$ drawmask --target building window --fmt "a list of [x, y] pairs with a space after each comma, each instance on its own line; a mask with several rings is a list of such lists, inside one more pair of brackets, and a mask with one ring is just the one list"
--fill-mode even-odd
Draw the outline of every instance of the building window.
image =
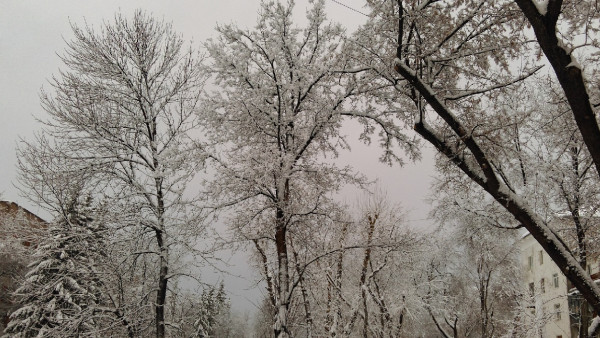
[[560, 304], [554, 304], [555, 315], [555, 319], [558, 320], [562, 319], [561, 318], [561, 308]]
[[534, 283], [529, 283], [529, 290], [530, 296], [534, 296], [535, 290]]
[[533, 256], [529, 256], [528, 259], [528, 264], [529, 270], [532, 270], [533, 266]]
[[542, 265], [543, 263], [543, 251], [540, 250], [539, 253], [539, 264]]
[[540, 281], [540, 289], [541, 293], [545, 293], [545, 280], [543, 277]]
[[558, 288], [559, 286], [559, 282], [558, 273], [554, 273], [553, 276], [553, 284], [555, 288]]

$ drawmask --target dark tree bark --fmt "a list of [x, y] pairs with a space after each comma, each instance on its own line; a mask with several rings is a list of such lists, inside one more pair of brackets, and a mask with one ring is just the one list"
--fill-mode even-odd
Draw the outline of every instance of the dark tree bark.
[[600, 291], [563, 242], [549, 227], [521, 202], [519, 198], [503, 186], [493, 170], [487, 156], [474, 139], [448, 109], [414, 73], [401, 65], [397, 65], [396, 70], [414, 86], [440, 117], [442, 117], [472, 153], [477, 163], [477, 167], [466, 161], [460, 153], [454, 150], [452, 146], [438, 136], [422, 121], [414, 125], [416, 132], [433, 145], [468, 176], [486, 191], [521, 223], [544, 249], [565, 275], [581, 293], [596, 311], [600, 314]]
[[[560, 238], [533, 211], [528, 209], [525, 203], [506, 186], [497, 174], [488, 155], [480, 146], [474, 136], [441, 100], [430, 86], [412, 69], [405, 63], [397, 61], [395, 69], [400, 76], [408, 81], [411, 86], [423, 99], [453, 132], [460, 142], [472, 154], [472, 159], [465, 157], [464, 152], [431, 129], [424, 120], [423, 111], [419, 111], [420, 117], [414, 125], [415, 131], [442, 153], [473, 181], [481, 187], [520, 222], [540, 244], [566, 276], [595, 310], [600, 314], [600, 290]], [[597, 168], [600, 168], [600, 134], [590, 102], [580, 69], [572, 64], [573, 60], [559, 44], [556, 35], [556, 25], [563, 1], [549, 1], [547, 15], [541, 15], [531, 0], [515, 0], [534, 28], [538, 42], [552, 65], [564, 91], [585, 142], [593, 158]], [[398, 37], [402, 38], [402, 11], [399, 15]], [[402, 60], [402, 50], [397, 48], [397, 59]]]
[[532, 27], [540, 47], [551, 64], [566, 97], [586, 146], [592, 157], [599, 175], [600, 175], [600, 130], [590, 100], [581, 69], [572, 55], [561, 45], [557, 36], [557, 23], [561, 12], [563, 0], [548, 0], [546, 15], [540, 13], [532, 0], [515, 0]]

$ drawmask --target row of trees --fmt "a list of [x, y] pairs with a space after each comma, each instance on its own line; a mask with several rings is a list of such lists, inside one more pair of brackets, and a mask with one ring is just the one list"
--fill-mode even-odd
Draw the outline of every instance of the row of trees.
[[[491, 336], [512, 331], [519, 302], [499, 302], [496, 295], [521, 295], [515, 285], [494, 278], [513, 269], [510, 229], [525, 227], [596, 310], [600, 311], [600, 291], [584, 271], [591, 248], [598, 173], [594, 82], [583, 79], [584, 70], [595, 80], [596, 12], [590, 1], [561, 2], [449, 0], [389, 1], [368, 1], [371, 14], [367, 23], [349, 38], [341, 27], [326, 20], [323, 1], [314, 1], [307, 12], [307, 25], [301, 29], [292, 23], [294, 2], [263, 2], [256, 27], [248, 31], [232, 25], [218, 26], [218, 37], [205, 43], [208, 56], [206, 63], [166, 24], [139, 12], [130, 20], [119, 15], [100, 29], [73, 27], [75, 36], [62, 57], [66, 68], [52, 82], [52, 90], [42, 94], [42, 105], [49, 117], [39, 137], [20, 146], [20, 181], [25, 193], [56, 215], [47, 240], [39, 244], [39, 256], [18, 294], [26, 306], [14, 313], [8, 333], [27, 335], [50, 334], [66, 335], [112, 333], [125, 336], [210, 335], [212, 319], [167, 300], [178, 299], [179, 283], [195, 275], [196, 264], [209, 259], [207, 219], [214, 212], [224, 212], [236, 240], [250, 245], [268, 291], [264, 307], [275, 336], [394, 336], [415, 332], [436, 332], [445, 336], [474, 335]], [[363, 141], [377, 136], [386, 163], [419, 157], [419, 142], [405, 131], [409, 126], [441, 152], [437, 212], [443, 220], [455, 219], [462, 224], [457, 249], [468, 253], [469, 260], [446, 260], [449, 244], [437, 244], [441, 251], [427, 250], [416, 236], [400, 228], [399, 213], [379, 201], [352, 215], [332, 197], [343, 185], [368, 186], [363, 175], [325, 160], [349, 148], [340, 131], [346, 119], [356, 119], [364, 125]], [[573, 226], [561, 233], [548, 225], [561, 211], [567, 211]], [[475, 330], [471, 320], [468, 285], [476, 285], [479, 313]], [[50, 300], [31, 296], [51, 284]], [[541, 53], [545, 53], [553, 71], [543, 75]], [[431, 330], [413, 327], [423, 318], [432, 324]], [[205, 184], [191, 192], [191, 181]], [[197, 179], [199, 172], [215, 173]], [[479, 225], [495, 226], [488, 232]], [[40, 307], [52, 314], [41, 315]], [[93, 255], [85, 249], [97, 247]]]
[[[586, 232], [591, 229], [597, 206], [597, 189], [600, 130], [596, 119], [597, 97], [597, 64], [598, 10], [592, 1], [547, 1], [515, 0], [490, 3], [482, 1], [424, 1], [370, 2], [374, 18], [362, 34], [364, 42], [375, 31], [382, 32], [371, 50], [375, 68], [388, 70], [380, 80], [394, 84], [388, 106], [411, 111], [415, 131], [447, 158], [444, 171], [453, 193], [463, 190], [484, 192], [489, 202], [483, 207], [471, 199], [463, 199], [462, 207], [483, 215], [494, 224], [506, 227], [523, 227], [535, 238], [596, 312], [600, 313], [600, 290], [586, 271], [587, 243]], [[577, 245], [568, 247], [564, 236], [548, 226], [555, 216], [556, 208], [571, 215]], [[590, 335], [598, 330], [598, 325], [591, 325]], [[544, 66], [551, 66], [547, 72], [541, 71]]]
[[[491, 228], [475, 221], [465, 212], [444, 221], [444, 226], [436, 229], [434, 233], [418, 233], [407, 230], [403, 224], [402, 212], [386, 204], [386, 198], [380, 196], [357, 208], [363, 216], [320, 232], [322, 239], [317, 242], [322, 251], [330, 253], [308, 267], [290, 305], [288, 323], [290, 337], [434, 337], [488, 337], [503, 336], [528, 337], [535, 334], [545, 323], [529, 316], [534, 299], [523, 287], [521, 280], [522, 267], [519, 259], [518, 234], [510, 229]], [[265, 324], [255, 329], [256, 336], [272, 336], [273, 317], [276, 308], [268, 297], [262, 307], [258, 320]], [[305, 261], [297, 260], [292, 264], [304, 266]]]

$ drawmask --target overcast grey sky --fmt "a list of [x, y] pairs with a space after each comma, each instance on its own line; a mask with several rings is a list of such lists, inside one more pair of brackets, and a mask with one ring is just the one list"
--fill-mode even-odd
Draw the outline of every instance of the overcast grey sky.
[[[85, 23], [96, 26], [113, 18], [115, 12], [120, 11], [127, 15], [140, 8], [168, 22], [172, 22], [175, 30], [183, 35], [185, 40], [192, 40], [197, 48], [207, 38], [215, 35], [214, 28], [217, 23], [236, 23], [244, 28], [254, 26], [260, 1], [256, 0], [212, 0], [144, 1], [88, 0], [84, 1], [64, 0], [40, 1], [20, 0], [0, 0], [0, 134], [2, 138], [0, 144], [0, 199], [14, 201], [43, 216], [48, 216], [22, 197], [13, 185], [16, 177], [16, 161], [15, 148], [20, 138], [31, 139], [35, 130], [41, 127], [34, 118], [45, 119], [45, 114], [39, 105], [39, 92], [42, 87], [48, 87], [48, 81], [61, 65], [58, 56], [65, 49], [65, 42], [72, 38], [70, 23], [81, 25]], [[409, 223], [414, 226], [425, 226], [429, 222], [423, 221], [429, 209], [423, 201], [428, 191], [433, 173], [432, 151], [425, 152], [423, 161], [400, 168], [396, 166], [390, 168], [377, 162], [380, 151], [375, 144], [369, 147], [353, 142], [353, 152], [342, 154], [340, 161], [353, 165], [371, 179], [379, 179], [380, 185], [394, 201], [401, 203], [408, 212]], [[350, 33], [365, 20], [364, 16], [331, 0], [326, 0], [330, 20], [342, 23]], [[337, 0], [349, 6], [364, 12], [365, 0]], [[309, 0], [296, 0], [296, 15], [301, 20]], [[228, 288], [246, 288], [252, 285], [250, 280], [236, 282]], [[240, 292], [240, 298], [249, 298], [256, 302], [256, 292], [246, 293]], [[351, 130], [346, 130], [352, 140], [358, 138]], [[247, 302], [243, 304], [238, 302], [239, 306], [248, 309], [252, 306]], [[347, 196], [347, 202], [355, 202], [355, 196]]]

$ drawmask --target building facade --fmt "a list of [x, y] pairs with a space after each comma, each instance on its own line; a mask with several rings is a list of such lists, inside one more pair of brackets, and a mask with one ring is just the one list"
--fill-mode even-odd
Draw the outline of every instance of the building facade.
[[32, 247], [36, 237], [40, 230], [46, 227], [46, 222], [41, 218], [13, 202], [4, 201], [0, 201], [0, 335], [8, 322], [8, 316], [13, 311], [16, 306], [11, 300], [11, 295], [17, 286], [17, 281], [25, 272], [29, 252]]
[[[579, 337], [580, 329], [586, 332], [593, 314], [586, 302], [580, 296], [557, 266], [550, 258], [539, 244], [530, 234], [526, 232], [520, 241], [521, 259], [524, 286], [527, 291], [530, 300], [524, 317], [528, 322], [528, 336], [535, 337], [562, 338]], [[598, 258], [592, 258], [589, 263], [587, 268], [593, 279], [597, 279], [599, 275]]]

